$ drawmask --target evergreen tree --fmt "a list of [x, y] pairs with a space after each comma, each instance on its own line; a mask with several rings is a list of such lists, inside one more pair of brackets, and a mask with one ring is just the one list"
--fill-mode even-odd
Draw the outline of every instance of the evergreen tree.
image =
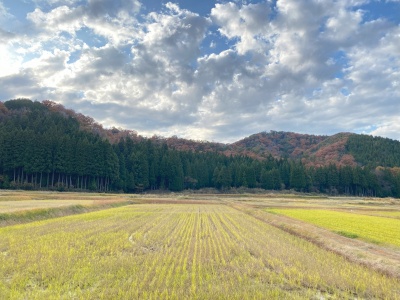
[[274, 184], [274, 180], [273, 176], [272, 171], [268, 171], [264, 169], [261, 173], [261, 187], [265, 189], [270, 190], [274, 189], [275, 185]]
[[291, 165], [290, 172], [290, 187], [300, 191], [304, 190], [306, 187], [307, 182], [306, 179], [306, 173], [304, 167], [301, 163], [294, 163]]

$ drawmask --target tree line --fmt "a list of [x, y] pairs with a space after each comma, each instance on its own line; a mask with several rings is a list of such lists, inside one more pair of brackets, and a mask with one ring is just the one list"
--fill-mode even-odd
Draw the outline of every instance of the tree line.
[[275, 158], [270, 156], [263, 160], [258, 160], [243, 156], [226, 156], [218, 152], [178, 151], [168, 147], [166, 143], [144, 139], [125, 137], [112, 144], [106, 139], [93, 132], [82, 130], [78, 121], [71, 116], [50, 110], [41, 103], [28, 100], [12, 100], [4, 103], [0, 110], [0, 188], [65, 190], [111, 192], [142, 192], [148, 190], [159, 190], [180, 191], [188, 189], [214, 188], [224, 190], [243, 187], [270, 190], [287, 190], [291, 189], [301, 192], [310, 192], [365, 196], [389, 196], [400, 197], [400, 173], [392, 168], [355, 167], [330, 165], [323, 167], [306, 167], [300, 160], [296, 161], [285, 158]]

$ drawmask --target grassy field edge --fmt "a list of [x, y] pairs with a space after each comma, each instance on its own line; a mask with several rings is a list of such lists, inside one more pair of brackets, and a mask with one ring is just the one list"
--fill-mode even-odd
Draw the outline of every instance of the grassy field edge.
[[[234, 203], [228, 205], [237, 210], [252, 216], [257, 219], [295, 236], [299, 237], [310, 242], [323, 249], [334, 253], [343, 257], [347, 260], [374, 270], [389, 277], [400, 279], [400, 274], [398, 271], [400, 268], [400, 252], [363, 241], [354, 239], [340, 235], [323, 228], [319, 228], [312, 224], [285, 216], [276, 214], [251, 207], [242, 204]], [[386, 256], [385, 259], [381, 259], [383, 254]]]
[[84, 205], [73, 205], [61, 207], [49, 208], [42, 208], [19, 211], [11, 213], [0, 213], [0, 227], [12, 226], [13, 225], [24, 224], [36, 221], [44, 220], [62, 217], [72, 215], [87, 213], [106, 209], [124, 206], [134, 204], [134, 201], [125, 201], [121, 202], [105, 203], [100, 204]]

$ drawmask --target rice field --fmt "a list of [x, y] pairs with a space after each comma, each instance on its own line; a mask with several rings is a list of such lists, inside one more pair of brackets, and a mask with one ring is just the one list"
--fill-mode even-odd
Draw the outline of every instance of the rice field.
[[24, 192], [18, 191], [6, 191], [4, 192], [0, 192], [0, 214], [20, 212], [24, 211], [44, 209], [57, 208], [80, 205], [85, 206], [89, 206], [103, 204], [107, 204], [125, 201], [132, 198], [131, 197], [117, 194], [99, 194], [95, 193], [91, 194], [87, 193], [68, 193], [46, 192], [41, 192], [33, 191], [29, 192], [25, 191]]
[[363, 211], [356, 213], [347, 212], [315, 209], [270, 209], [266, 211], [280, 214], [314, 224], [351, 238], [359, 238], [369, 242], [380, 244], [390, 245], [400, 247], [400, 220], [398, 219], [385, 217], [381, 215], [392, 216], [397, 216], [399, 212], [374, 212], [381, 216], [366, 215], [362, 215]]
[[383, 217], [390, 218], [400, 219], [400, 211], [385, 211], [378, 210], [374, 211], [366, 211], [356, 212], [358, 213], [367, 215]]
[[271, 226], [241, 211], [224, 204], [176, 204], [138, 204], [26, 224], [0, 228], [0, 299], [357, 299], [400, 299], [400, 282], [370, 269], [350, 262], [339, 255], [326, 251], [307, 241]]

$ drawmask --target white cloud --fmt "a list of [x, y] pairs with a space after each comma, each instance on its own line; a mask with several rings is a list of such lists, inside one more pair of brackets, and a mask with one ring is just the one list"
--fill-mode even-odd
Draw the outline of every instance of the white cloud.
[[70, 34], [75, 34], [75, 31], [79, 30], [83, 25], [81, 21], [80, 22], [81, 14], [78, 9], [72, 9], [66, 6], [60, 6], [47, 13], [43, 12], [41, 9], [37, 8], [32, 12], [27, 14], [27, 20], [31, 21], [36, 27], [40, 31], [46, 31], [53, 34], [58, 34], [62, 32], [66, 32]]
[[0, 69], [0, 77], [7, 76], [9, 75], [18, 73], [20, 70], [22, 62], [22, 58], [17, 54], [13, 51], [12, 47], [5, 45], [0, 44], [0, 55], [2, 63], [1, 62], [2, 65]]
[[99, 18], [103, 18], [104, 16], [108, 16], [112, 18], [115, 17], [123, 17], [127, 14], [135, 14], [139, 12], [141, 7], [141, 3], [136, 0], [88, 0], [87, 10], [91, 16]]
[[365, 132], [368, 134], [372, 134], [372, 135], [388, 137], [388, 138], [400, 140], [400, 117], [395, 116], [390, 118], [383, 123], [382, 124], [378, 124], [376, 129], [371, 131]]
[[252, 4], [246, 5], [240, 8], [235, 4], [231, 2], [223, 4], [216, 4], [215, 8], [212, 9], [211, 16], [214, 22], [220, 26], [219, 31], [221, 34], [229, 39], [239, 39], [235, 46], [235, 47], [239, 54], [244, 54], [250, 51], [263, 53], [268, 50], [268, 44], [272, 34], [273, 34], [270, 27], [270, 17], [271, 11], [269, 5], [265, 3]]

